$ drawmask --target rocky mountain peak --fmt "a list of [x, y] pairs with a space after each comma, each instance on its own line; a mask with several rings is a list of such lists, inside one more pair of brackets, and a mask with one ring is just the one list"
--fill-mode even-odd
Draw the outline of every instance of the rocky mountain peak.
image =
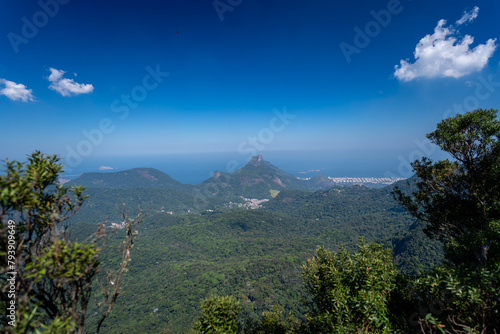
[[262, 156], [263, 155], [255, 155], [257, 156], [252, 156], [252, 157], [248, 164], [254, 165], [257, 166], [261, 164], [264, 160]]

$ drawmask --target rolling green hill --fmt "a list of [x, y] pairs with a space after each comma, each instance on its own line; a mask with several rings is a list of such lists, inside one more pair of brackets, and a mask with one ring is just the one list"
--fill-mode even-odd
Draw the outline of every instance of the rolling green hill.
[[72, 185], [74, 184], [83, 186], [87, 188], [127, 189], [134, 188], [152, 188], [171, 189], [188, 192], [192, 192], [194, 186], [190, 185], [187, 185], [175, 180], [168, 175], [158, 170], [151, 168], [136, 168], [129, 170], [116, 172], [102, 173], [84, 173], [76, 179], [70, 181], [65, 185]]

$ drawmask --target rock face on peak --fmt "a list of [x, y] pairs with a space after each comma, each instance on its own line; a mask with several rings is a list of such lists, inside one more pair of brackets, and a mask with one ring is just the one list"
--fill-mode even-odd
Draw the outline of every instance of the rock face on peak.
[[265, 162], [262, 156], [263, 155], [255, 155], [257, 156], [252, 156], [251, 160], [248, 163], [248, 164], [256, 166], [260, 165], [263, 162]]
[[290, 174], [289, 174], [275, 166], [269, 162], [263, 159], [262, 155], [257, 155], [252, 157], [248, 163], [242, 168], [236, 172], [244, 171], [253, 173], [258, 172], [272, 172], [284, 177], [295, 179], [298, 178]]

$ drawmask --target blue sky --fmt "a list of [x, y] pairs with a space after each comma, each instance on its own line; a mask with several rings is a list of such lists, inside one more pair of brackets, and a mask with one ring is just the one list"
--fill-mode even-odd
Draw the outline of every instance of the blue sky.
[[391, 152], [394, 163], [393, 172], [397, 175], [399, 157], [408, 160], [426, 150], [418, 145], [443, 117], [475, 108], [498, 108], [500, 104], [500, 54], [497, 46], [500, 33], [500, 3], [494, 0], [474, 1], [273, 1], [228, 0], [204, 1], [143, 1], [42, 0], [36, 1], [1, 1], [0, 6], [0, 118], [1, 126], [0, 159], [23, 159], [34, 150], [61, 155], [65, 164], [75, 170], [86, 161], [110, 157], [165, 156], [229, 152], [245, 159], [252, 152], [263, 154], [268, 161], [289, 151], [290, 158], [298, 152], [338, 152]]

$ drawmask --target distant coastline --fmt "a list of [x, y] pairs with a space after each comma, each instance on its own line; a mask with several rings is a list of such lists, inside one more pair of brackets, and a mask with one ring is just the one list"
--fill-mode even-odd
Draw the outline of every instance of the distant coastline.
[[[407, 179], [402, 177], [334, 177], [328, 176], [327, 178], [333, 181], [337, 185], [343, 186], [362, 185], [376, 187], [381, 187], [392, 184], [399, 181]], [[58, 182], [59, 184], [63, 184], [72, 180], [78, 177], [84, 173], [77, 174], [67, 175], [59, 179]], [[92, 172], [100, 172], [104, 173], [111, 172], [111, 170], [105, 170], [101, 169]], [[310, 180], [312, 177], [301, 177], [297, 176], [297, 179], [304, 180]], [[317, 172], [320, 170], [311, 170], [307, 172], [297, 172], [300, 173], [304, 173]], [[120, 171], [116, 169], [112, 171]]]

